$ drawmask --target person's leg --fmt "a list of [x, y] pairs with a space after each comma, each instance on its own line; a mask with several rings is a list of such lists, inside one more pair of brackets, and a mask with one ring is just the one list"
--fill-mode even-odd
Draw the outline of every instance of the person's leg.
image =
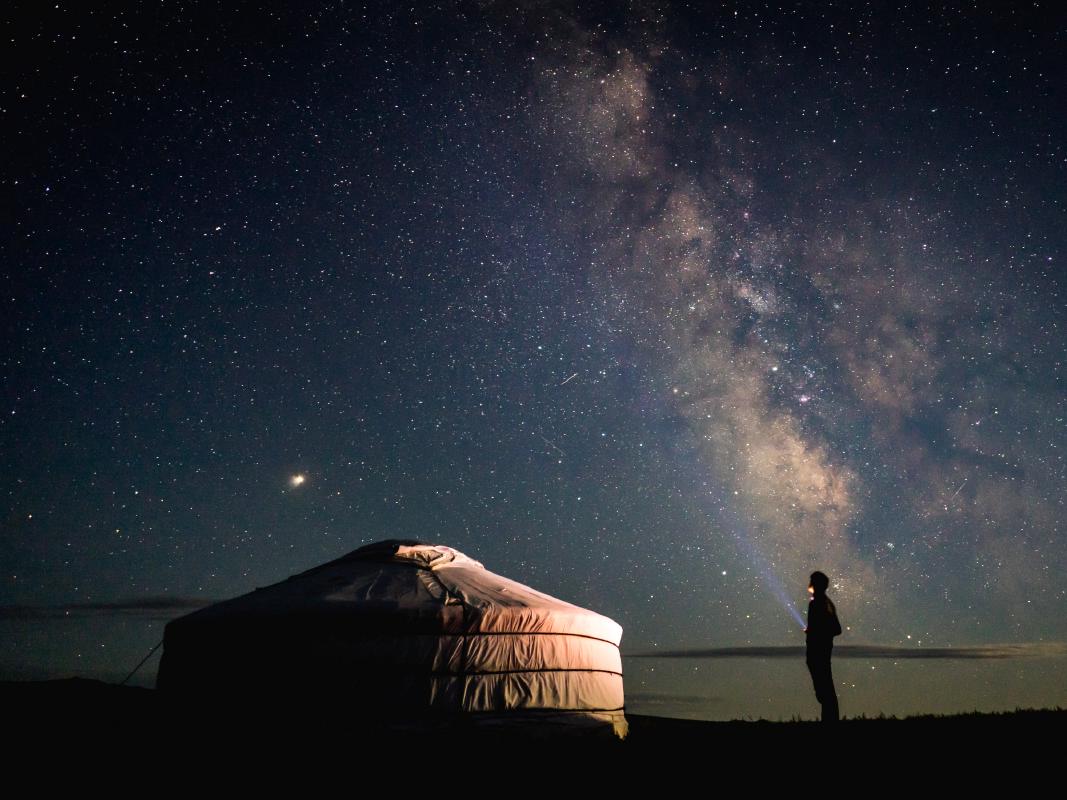
[[833, 722], [838, 720], [838, 703], [834, 687], [829, 656], [818, 655], [808, 658], [807, 663], [809, 671], [811, 675], [816, 697], [821, 706], [821, 717], [823, 722]]
[[809, 657], [807, 661], [808, 670], [812, 680], [813, 687], [817, 700], [821, 705], [823, 701], [822, 692], [822, 682], [820, 678], [820, 672], [817, 660], [815, 660]]
[[839, 707], [832, 674], [830, 659], [828, 657], [825, 662], [825, 666], [821, 676], [822, 680], [821, 695], [820, 701], [822, 705], [822, 722], [837, 722], [839, 719]]

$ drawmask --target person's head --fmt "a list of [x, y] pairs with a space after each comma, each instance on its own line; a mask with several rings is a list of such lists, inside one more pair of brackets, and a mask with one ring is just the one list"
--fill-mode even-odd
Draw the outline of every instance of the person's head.
[[829, 584], [829, 578], [821, 571], [815, 571], [810, 575], [809, 589], [809, 593], [818, 596], [825, 595]]

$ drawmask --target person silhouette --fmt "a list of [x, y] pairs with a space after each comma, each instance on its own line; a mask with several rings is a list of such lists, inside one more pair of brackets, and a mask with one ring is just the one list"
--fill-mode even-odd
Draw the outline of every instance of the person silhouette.
[[839, 708], [831, 670], [831, 658], [834, 638], [842, 632], [834, 604], [826, 594], [829, 583], [828, 577], [820, 571], [811, 573], [808, 591], [812, 597], [808, 606], [806, 634], [806, 661], [817, 699], [821, 705], [823, 722], [837, 722], [839, 718]]

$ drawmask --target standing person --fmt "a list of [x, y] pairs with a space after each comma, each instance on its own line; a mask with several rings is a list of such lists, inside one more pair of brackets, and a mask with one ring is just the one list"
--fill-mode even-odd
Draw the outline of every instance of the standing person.
[[834, 637], [840, 635], [842, 631], [834, 605], [826, 594], [829, 583], [828, 577], [820, 571], [811, 573], [808, 591], [812, 597], [808, 607], [806, 634], [806, 663], [811, 675], [817, 699], [822, 706], [822, 722], [838, 722], [839, 710], [831, 669], [831, 657]]

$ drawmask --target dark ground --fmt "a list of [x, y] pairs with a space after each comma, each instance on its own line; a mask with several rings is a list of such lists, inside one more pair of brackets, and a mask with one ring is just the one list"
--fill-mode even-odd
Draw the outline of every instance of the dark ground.
[[[224, 708], [256, 718], [249, 721], [256, 724], [279, 718], [299, 719], [302, 723], [317, 722], [326, 729], [337, 723], [356, 725], [358, 720], [335, 708], [324, 708], [315, 700], [317, 710], [305, 706], [298, 709], [293, 703], [283, 703], [284, 709], [276, 716], [265, 709], [268, 699], [255, 710], [243, 705], [239, 708], [223, 699], [211, 707], [201, 704], [190, 706], [187, 701], [175, 702], [154, 690], [110, 684], [83, 678], [68, 678], [63, 681], [20, 682], [0, 682], [0, 701], [10, 722], [17, 718], [31, 724], [53, 715], [100, 721], [105, 718], [156, 727], [169, 719], [193, 724], [204, 715], [225, 714]], [[886, 717], [845, 719], [837, 726], [842, 735], [868, 736], [903, 735], [1001, 736], [1048, 729], [1067, 732], [1067, 709], [1019, 709], [1002, 713], [977, 713], [946, 716]], [[738, 741], [736, 740], [787, 744], [800, 738], [829, 735], [829, 727], [811, 721], [793, 722], [749, 721], [713, 722], [627, 714], [631, 735], [617, 745], [622, 748], [645, 748], [655, 744]], [[226, 726], [240, 726], [240, 720], [227, 719]]]
[[34, 683], [0, 683], [3, 730], [0, 751], [9, 785], [91, 792], [254, 796], [338, 790], [350, 794], [451, 795], [455, 793], [553, 800], [604, 793], [660, 800], [662, 796], [729, 793], [762, 797], [767, 794], [950, 794], [1011, 791], [1016, 796], [1044, 795], [1059, 782], [1067, 711], [1057, 709], [897, 719], [846, 719], [834, 728], [811, 722], [704, 722], [629, 714], [628, 739], [526, 735], [473, 730], [461, 724], [441, 725], [427, 732], [383, 732], [340, 704], [266, 697], [256, 706], [221, 697], [213, 702], [177, 702], [153, 690], [71, 679]]

